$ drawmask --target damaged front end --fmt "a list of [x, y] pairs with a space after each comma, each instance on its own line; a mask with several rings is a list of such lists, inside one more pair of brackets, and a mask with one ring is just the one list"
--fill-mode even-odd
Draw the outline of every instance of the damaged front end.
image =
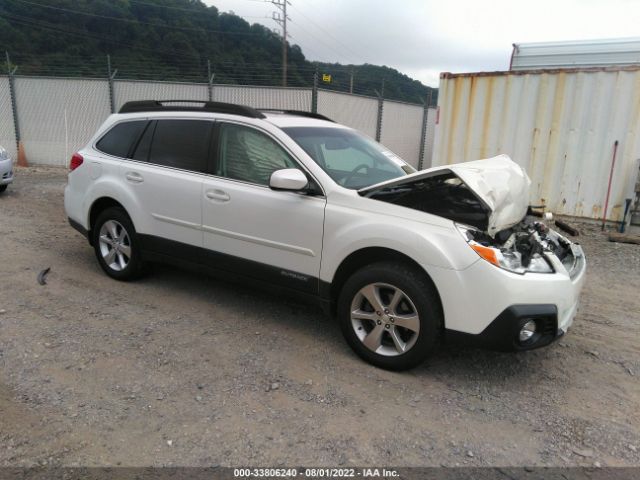
[[500, 268], [519, 274], [523, 274], [527, 272], [540, 273], [554, 273], [562, 266], [571, 278], [577, 275], [582, 269], [584, 262], [584, 256], [579, 245], [573, 243], [555, 231], [550, 229], [542, 222], [533, 220], [528, 217], [513, 227], [500, 231], [494, 238], [471, 226], [456, 224], [456, 226], [470, 246], [480, 257]]
[[491, 236], [520, 222], [527, 212], [530, 182], [525, 170], [505, 155], [500, 155], [494, 158], [432, 168], [364, 188], [358, 191], [360, 195], [425, 212], [477, 227]]
[[483, 258], [496, 266], [514, 273], [523, 274], [527, 272], [551, 273], [564, 268], [572, 278], [580, 271], [584, 260], [581, 248], [547, 227], [544, 223], [527, 217], [530, 181], [525, 171], [505, 154], [493, 158], [434, 168], [372, 186], [359, 191], [360, 195], [432, 214], [452, 220], [470, 246]]

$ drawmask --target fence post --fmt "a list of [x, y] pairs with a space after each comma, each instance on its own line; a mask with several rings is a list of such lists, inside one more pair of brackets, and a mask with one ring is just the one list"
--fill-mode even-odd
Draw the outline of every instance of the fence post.
[[116, 109], [115, 106], [114, 83], [114, 79], [117, 73], [117, 69], [112, 72], [111, 68], [111, 64], [110, 55], [107, 55], [108, 79], [109, 100], [110, 104], [111, 114], [115, 113]]
[[423, 99], [423, 113], [421, 131], [421, 135], [419, 153], [418, 170], [423, 170], [423, 165], [424, 157], [426, 142], [426, 136], [428, 121], [428, 110], [431, 103], [432, 93], [431, 88], [429, 90], [426, 103]]
[[318, 104], [318, 67], [316, 64], [316, 68], [314, 73], [313, 82], [312, 93], [311, 112], [313, 113], [317, 113], [318, 107], [317, 102]]
[[17, 164], [20, 166], [28, 166], [28, 163], [26, 159], [22, 145], [20, 127], [18, 113], [14, 78], [17, 67], [11, 68], [10, 56], [7, 50], [6, 53], [6, 60], [11, 104], [15, 135], [17, 154]]
[[210, 60], [207, 60], [207, 66], [208, 88], [208, 98], [211, 103], [213, 100], [213, 81], [215, 74], [212, 74], [211, 69], [211, 64]]
[[377, 114], [376, 133], [375, 140], [380, 142], [382, 129], [383, 106], [384, 100], [384, 79], [382, 80], [381, 93], [374, 90], [378, 96], [378, 110]]

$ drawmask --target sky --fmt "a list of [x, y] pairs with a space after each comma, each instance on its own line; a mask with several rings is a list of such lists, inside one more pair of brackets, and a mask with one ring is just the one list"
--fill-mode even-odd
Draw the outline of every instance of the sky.
[[[504, 70], [508, 68], [513, 43], [627, 37], [639, 36], [640, 0], [385, 0], [291, 0], [288, 7], [290, 42], [299, 45], [308, 60], [358, 64], [367, 63], [392, 67], [430, 86], [437, 87], [440, 72], [466, 72]], [[215, 6], [222, 12], [232, 11], [252, 23], [260, 23], [270, 28], [279, 28], [271, 17], [276, 8], [269, 0], [203, 0], [206, 4]]]

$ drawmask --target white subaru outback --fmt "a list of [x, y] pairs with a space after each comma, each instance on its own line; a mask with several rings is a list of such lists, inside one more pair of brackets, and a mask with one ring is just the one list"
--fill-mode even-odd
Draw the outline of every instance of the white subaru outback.
[[126, 103], [119, 112], [109, 117], [84, 149], [73, 155], [64, 204], [71, 225], [87, 237], [103, 270], [114, 279], [127, 280], [141, 276], [145, 262], [172, 262], [235, 279], [246, 280], [312, 297], [338, 319], [346, 340], [359, 356], [379, 367], [401, 370], [423, 362], [444, 336], [459, 337], [494, 349], [525, 350], [547, 345], [567, 330], [575, 315], [586, 266], [582, 248], [528, 215], [529, 180], [524, 170], [505, 156], [419, 171], [370, 138], [319, 115], [305, 112], [257, 110], [233, 104], [144, 101]]

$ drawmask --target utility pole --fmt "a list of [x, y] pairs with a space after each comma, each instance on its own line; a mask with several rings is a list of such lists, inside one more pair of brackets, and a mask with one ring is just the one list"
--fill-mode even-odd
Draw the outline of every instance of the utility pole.
[[350, 77], [350, 93], [353, 94], [354, 75], [354, 67], [351, 68]]
[[108, 83], [109, 98], [111, 113], [116, 113], [116, 106], [114, 90], [114, 80], [117, 73], [117, 69], [112, 71], [112, 67], [111, 62], [110, 55], [107, 55]]
[[287, 15], [287, 4], [292, 4], [287, 0], [272, 0], [270, 1], [281, 11], [272, 13], [272, 19], [282, 27], [282, 86], [287, 86], [287, 21], [291, 20]]

